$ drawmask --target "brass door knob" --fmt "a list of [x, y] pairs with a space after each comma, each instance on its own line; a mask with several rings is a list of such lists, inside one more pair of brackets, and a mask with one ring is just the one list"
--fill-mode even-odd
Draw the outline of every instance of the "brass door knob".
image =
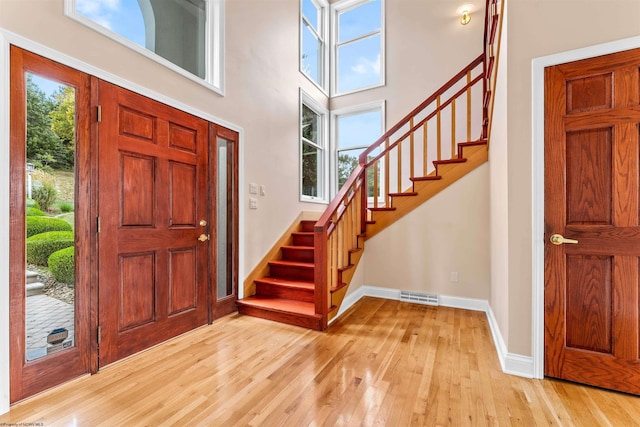
[[198, 238], [198, 239], [200, 242], [204, 242], [210, 239], [210, 236], [207, 234], [201, 234]]
[[553, 234], [550, 238], [550, 242], [555, 245], [561, 245], [566, 243], [569, 244], [577, 244], [578, 240], [564, 238], [561, 234]]

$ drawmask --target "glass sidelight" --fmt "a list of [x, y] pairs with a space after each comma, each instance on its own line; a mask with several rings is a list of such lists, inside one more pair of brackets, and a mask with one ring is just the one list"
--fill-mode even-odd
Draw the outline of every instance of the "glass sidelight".
[[26, 73], [26, 147], [25, 266], [25, 333], [25, 361], [31, 361], [75, 347], [75, 231], [75, 147], [76, 89], [31, 73]]
[[235, 205], [235, 181], [234, 177], [235, 153], [234, 142], [218, 136], [216, 140], [217, 161], [216, 165], [217, 173], [217, 201], [216, 205], [217, 225], [216, 233], [217, 247], [216, 277], [217, 289], [217, 301], [234, 295], [234, 276], [235, 252], [234, 248], [235, 218], [233, 210]]

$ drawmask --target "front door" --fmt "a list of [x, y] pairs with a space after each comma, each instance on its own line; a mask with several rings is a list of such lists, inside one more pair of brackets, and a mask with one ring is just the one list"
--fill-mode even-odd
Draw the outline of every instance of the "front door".
[[640, 302], [639, 287], [640, 265], [640, 142], [640, 50], [634, 50], [547, 68], [545, 75], [545, 375], [640, 395]]
[[208, 262], [210, 230], [207, 193], [208, 167], [208, 122], [105, 82], [100, 81], [98, 88], [101, 110], [98, 139], [99, 149], [99, 291], [100, 367], [204, 324], [208, 322]]

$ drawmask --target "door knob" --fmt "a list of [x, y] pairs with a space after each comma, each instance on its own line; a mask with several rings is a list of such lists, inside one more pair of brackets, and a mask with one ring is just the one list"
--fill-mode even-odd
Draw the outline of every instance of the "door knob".
[[198, 239], [200, 242], [204, 242], [210, 239], [210, 236], [207, 234], [201, 234], [198, 238]]
[[555, 245], [561, 245], [565, 243], [570, 244], [577, 244], [578, 240], [564, 238], [561, 234], [553, 234], [550, 238], [550, 242]]

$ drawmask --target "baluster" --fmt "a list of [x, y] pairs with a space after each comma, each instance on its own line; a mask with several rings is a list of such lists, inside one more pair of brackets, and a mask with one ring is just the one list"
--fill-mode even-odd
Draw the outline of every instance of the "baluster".
[[414, 125], [414, 119], [415, 118], [411, 117], [410, 122], [410, 173], [410, 177], [413, 178], [415, 177], [414, 172], [414, 133], [413, 129]]
[[373, 204], [374, 208], [378, 208], [378, 196], [379, 188], [378, 181], [379, 183], [378, 174], [378, 160], [376, 160], [373, 165]]
[[385, 168], [384, 173], [385, 177], [384, 200], [385, 206], [389, 206], [389, 200], [390, 178], [390, 162], [388, 149], [389, 145], [389, 137], [385, 141]]
[[457, 158], [456, 147], [456, 99], [453, 99], [451, 103], [451, 159]]
[[424, 157], [423, 172], [423, 176], [427, 176], [428, 174], [428, 125], [426, 120], [423, 125], [423, 153]]
[[467, 73], [467, 129], [467, 142], [471, 142], [471, 119], [472, 115], [471, 106], [471, 88], [470, 84], [471, 80], [471, 71], [470, 69]]
[[398, 193], [402, 192], [401, 186], [402, 172], [402, 142], [404, 141], [399, 141], [398, 145], [397, 146], [397, 191]]
[[441, 160], [441, 112], [440, 110], [441, 98], [439, 94], [437, 97], [436, 105], [437, 111], [437, 160]]

